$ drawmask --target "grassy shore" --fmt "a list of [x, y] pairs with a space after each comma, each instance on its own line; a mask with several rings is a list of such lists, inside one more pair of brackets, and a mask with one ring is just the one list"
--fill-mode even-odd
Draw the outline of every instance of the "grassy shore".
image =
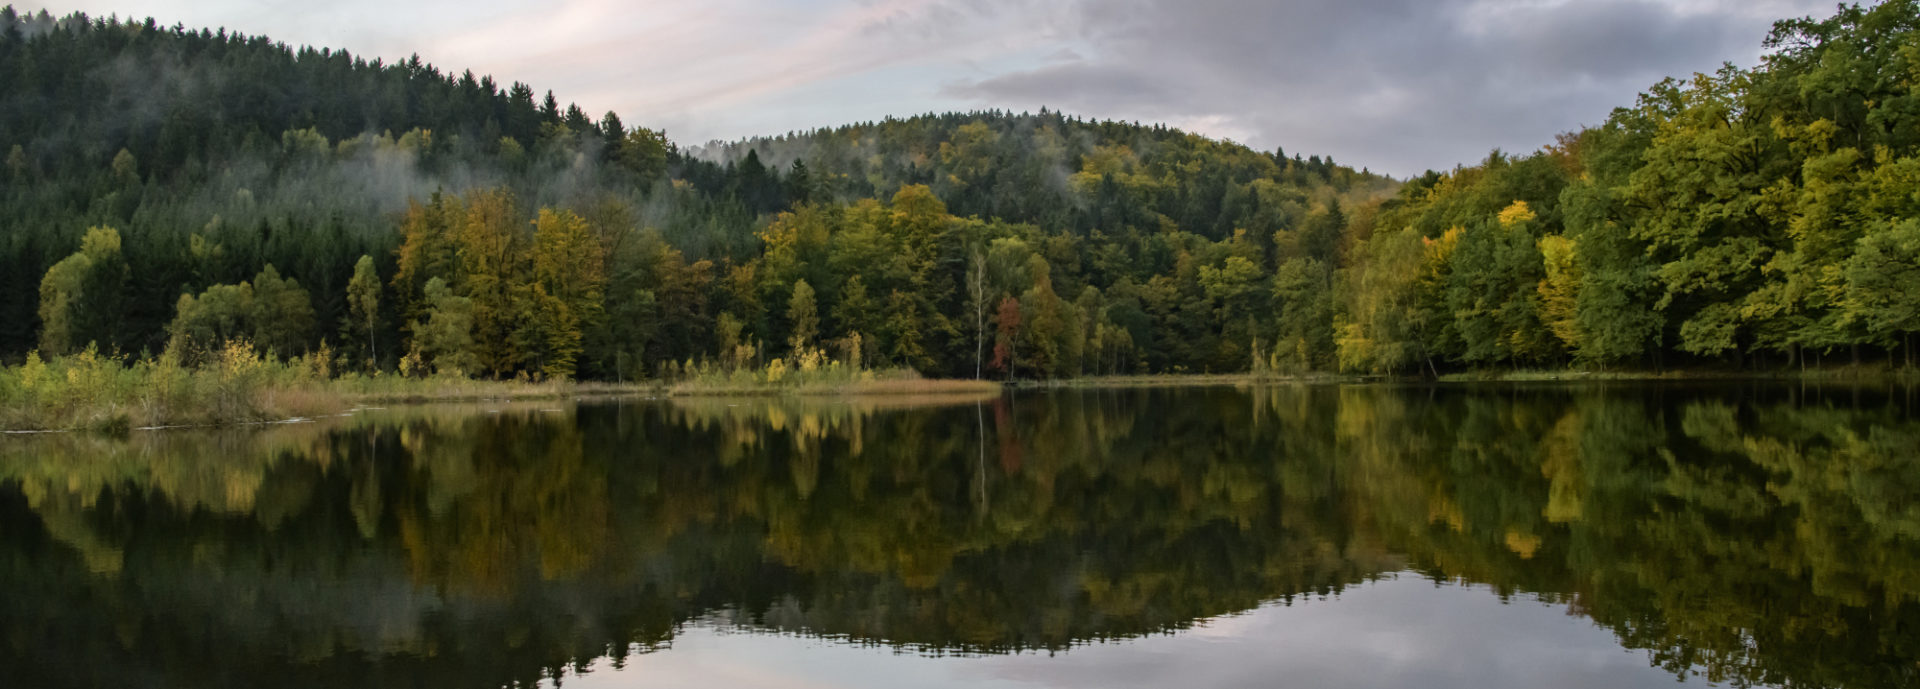
[[140, 428], [237, 425], [336, 414], [367, 404], [548, 399], [671, 392], [675, 396], [816, 396], [918, 398], [995, 395], [1003, 388], [997, 381], [927, 380], [910, 370], [858, 370], [831, 363], [788, 368], [782, 363], [760, 369], [725, 371], [694, 366], [671, 386], [659, 382], [636, 384], [472, 380], [464, 377], [411, 377], [383, 374], [336, 373], [323, 363], [302, 358], [280, 361], [258, 355], [249, 347], [237, 344], [222, 351], [200, 366], [184, 366], [171, 355], [135, 361], [90, 353], [45, 359], [33, 354], [22, 367], [0, 367], [0, 432], [94, 430], [117, 432]]
[[[197, 367], [184, 366], [170, 356], [134, 361], [88, 353], [47, 359], [32, 355], [22, 367], [0, 367], [0, 431], [72, 430], [87, 429], [114, 431], [153, 427], [228, 425], [335, 414], [368, 404], [531, 399], [664, 393], [677, 397], [802, 396], [927, 398], [996, 395], [1008, 386], [1026, 389], [1073, 389], [1232, 386], [1311, 383], [1349, 383], [1377, 379], [1333, 374], [1181, 374], [1083, 377], [1070, 379], [1014, 381], [927, 379], [908, 369], [871, 370], [812, 360], [792, 369], [779, 360], [764, 368], [719, 369], [692, 364], [682, 371], [679, 382], [635, 384], [471, 380], [458, 377], [417, 378], [392, 375], [339, 374], [306, 359], [278, 361], [255, 354], [251, 348], [235, 345]], [[1755, 371], [1702, 369], [1657, 371], [1499, 370], [1448, 374], [1438, 379], [1441, 383], [1640, 381], [1787, 380], [1842, 384], [1883, 383], [1920, 384], [1920, 370], [1879, 366], [1848, 366], [1800, 370]]]
[[235, 347], [221, 352], [204, 366], [188, 367], [169, 357], [131, 361], [89, 353], [45, 359], [33, 354], [22, 367], [0, 367], [0, 431], [81, 430], [123, 431], [135, 428], [245, 424], [338, 413], [370, 403], [531, 399], [641, 393], [650, 387], [599, 383], [492, 381], [447, 377], [413, 378], [391, 375], [336, 374], [302, 359], [282, 362], [260, 357], [249, 349]]

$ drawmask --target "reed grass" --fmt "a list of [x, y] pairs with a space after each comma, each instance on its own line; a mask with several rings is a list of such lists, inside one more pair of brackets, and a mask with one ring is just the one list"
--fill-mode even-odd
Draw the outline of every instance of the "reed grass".
[[251, 345], [237, 341], [213, 353], [199, 366], [185, 366], [174, 353], [138, 360], [105, 356], [93, 350], [70, 356], [42, 358], [35, 352], [19, 367], [0, 367], [0, 431], [93, 430], [113, 432], [152, 427], [236, 425], [339, 413], [367, 403], [533, 399], [640, 393], [649, 388], [630, 384], [477, 380], [453, 377], [418, 378], [386, 374], [334, 374], [324, 357], [299, 357], [283, 361], [259, 355]]

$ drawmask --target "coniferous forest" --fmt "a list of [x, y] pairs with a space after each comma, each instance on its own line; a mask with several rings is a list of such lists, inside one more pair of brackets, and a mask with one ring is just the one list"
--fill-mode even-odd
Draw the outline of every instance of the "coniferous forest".
[[324, 354], [338, 369], [495, 378], [645, 380], [700, 366], [757, 367], [804, 352], [942, 377], [1048, 378], [1120, 373], [1331, 371], [1411, 375], [1510, 367], [1785, 369], [1860, 360], [1912, 365], [1920, 306], [1920, 0], [1892, 0], [1775, 24], [1762, 62], [1653, 83], [1638, 101], [1529, 155], [1494, 152], [1480, 163], [1402, 181], [1297, 151], [1259, 151], [1162, 126], [1090, 120], [1054, 111], [942, 113], [693, 147], [610, 113], [597, 117], [534, 87], [407, 60], [393, 63], [251, 35], [86, 15], [0, 14], [0, 363], [80, 353], [206, 362], [236, 340], [271, 358]]

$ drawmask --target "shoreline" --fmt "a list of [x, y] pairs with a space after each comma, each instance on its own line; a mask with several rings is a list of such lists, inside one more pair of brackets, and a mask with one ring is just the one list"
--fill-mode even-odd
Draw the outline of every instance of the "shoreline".
[[1540, 382], [1722, 382], [1753, 381], [1866, 384], [1920, 383], [1920, 370], [1887, 366], [1849, 366], [1840, 367], [1764, 371], [1704, 369], [1677, 369], [1662, 371], [1606, 371], [1531, 369], [1471, 371], [1444, 374], [1436, 379], [1423, 379], [1435, 383]]
[[[87, 432], [116, 434], [137, 431], [236, 428], [302, 423], [327, 418], [350, 416], [362, 410], [381, 409], [375, 405], [416, 406], [481, 402], [526, 402], [546, 400], [635, 397], [659, 392], [659, 386], [611, 383], [526, 383], [507, 381], [438, 381], [413, 381], [413, 389], [364, 390], [365, 380], [329, 382], [260, 390], [239, 411], [202, 408], [140, 412], [149, 402], [140, 396], [89, 401], [64, 411], [63, 416], [83, 421], [69, 424], [29, 424], [0, 426], [0, 435], [17, 436]], [[29, 412], [0, 408], [0, 421], [32, 417]]]
[[963, 379], [889, 378], [866, 381], [853, 381], [786, 386], [762, 383], [716, 383], [684, 382], [665, 387], [666, 395], [675, 398], [726, 397], [874, 397], [920, 395], [965, 395], [996, 394], [1005, 388], [1001, 381]]
[[1594, 383], [1714, 383], [1757, 382], [1854, 385], [1920, 385], [1920, 370], [1866, 366], [1803, 370], [1747, 371], [1684, 369], [1661, 371], [1500, 370], [1447, 373], [1437, 378], [1316, 373], [1293, 375], [1257, 374], [1166, 374], [1099, 376], [1046, 380], [935, 379], [908, 377], [782, 385], [761, 382], [601, 383], [354, 378], [255, 388], [242, 403], [180, 407], [156, 403], [146, 393], [92, 396], [82, 400], [65, 400], [63, 408], [0, 407], [0, 435], [13, 436], [84, 431], [115, 433], [183, 428], [215, 428], [290, 423], [353, 412], [373, 404], [417, 405], [574, 399], [640, 398], [659, 399], [751, 399], [976, 398], [1018, 391], [1389, 384], [1464, 385], [1499, 383], [1571, 384]]
[[1029, 380], [1025, 379], [1006, 382], [1007, 388], [1024, 390], [1164, 388], [1179, 387], [1210, 387], [1295, 384], [1340, 384], [1365, 382], [1367, 377], [1344, 374], [1318, 373], [1291, 375], [1241, 373], [1230, 374], [1189, 373], [1155, 374], [1091, 376], [1074, 378]]

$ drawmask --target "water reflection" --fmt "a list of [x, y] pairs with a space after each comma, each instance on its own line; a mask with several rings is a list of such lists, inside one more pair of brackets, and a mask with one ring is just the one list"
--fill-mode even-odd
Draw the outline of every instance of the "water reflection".
[[[0, 664], [27, 686], [525, 686], [595, 664], [610, 669], [714, 624], [905, 649], [919, 656], [1048, 651], [1187, 628], [1212, 617], [1375, 588], [1401, 570], [1475, 587], [1473, 596], [1546, 601], [1600, 626], [1647, 667], [1739, 686], [1898, 687], [1920, 682], [1920, 425], [1905, 394], [1765, 387], [1433, 388], [1338, 387], [1070, 392], [927, 405], [738, 400], [399, 409], [304, 425], [225, 433], [141, 433], [119, 440], [80, 436], [0, 440]], [[1492, 623], [1456, 615], [1461, 634], [1489, 634]], [[1344, 597], [1318, 603], [1328, 616], [1360, 610]], [[1513, 674], [1482, 685], [1538, 683]], [[1361, 641], [1331, 630], [1336, 645]]]
[[1487, 687], [1551, 687], [1555, 689], [1667, 689], [1676, 685], [1672, 676], [1647, 664], [1640, 654], [1620, 649], [1610, 632], [1565, 614], [1564, 607], [1520, 597], [1504, 602], [1478, 586], [1435, 585], [1413, 575], [1352, 585], [1336, 597], [1311, 597], [1201, 622], [1182, 633], [1077, 647], [1068, 653], [1030, 652], [932, 659], [799, 636], [747, 631], [720, 621], [697, 621], [676, 635], [671, 652], [643, 655], [617, 670], [605, 662], [564, 680], [571, 689], [638, 689], [658, 687], [830, 687], [856, 689], [1162, 689], [1166, 687], [1420, 687], [1424, 689], [1481, 689]]

